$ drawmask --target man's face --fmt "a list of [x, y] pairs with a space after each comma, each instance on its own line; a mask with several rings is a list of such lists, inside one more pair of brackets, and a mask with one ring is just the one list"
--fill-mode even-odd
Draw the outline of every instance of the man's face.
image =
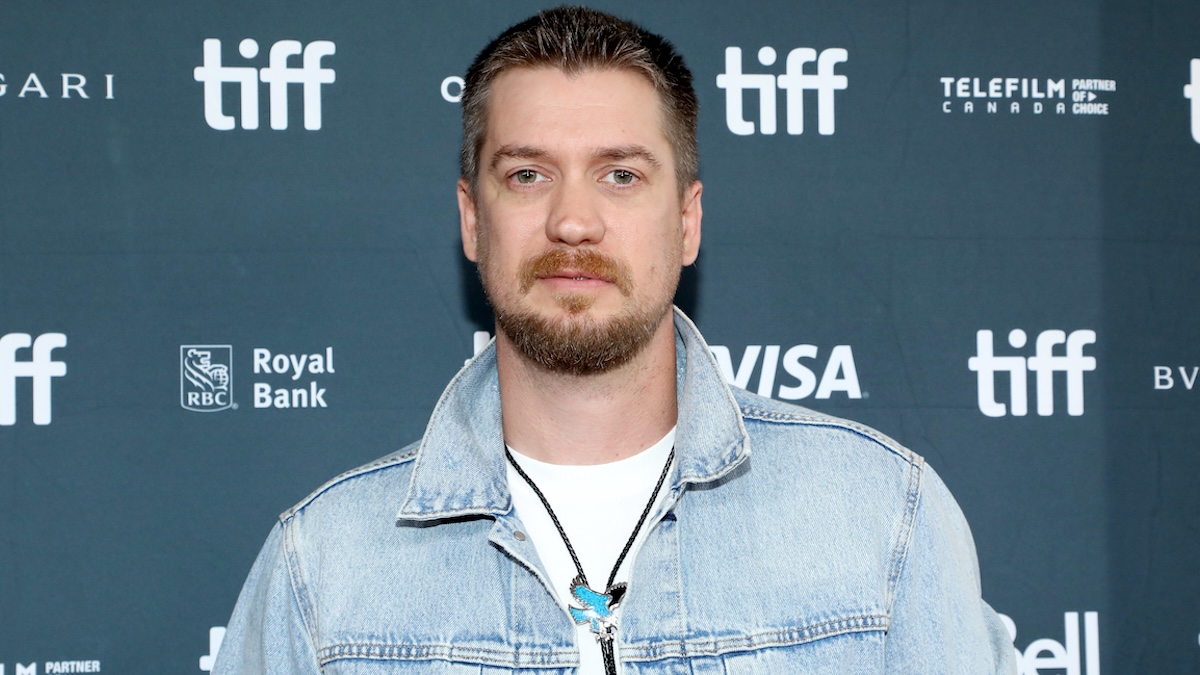
[[493, 81], [488, 104], [488, 122], [474, 194], [465, 180], [458, 187], [464, 251], [478, 265], [485, 290], [495, 310], [499, 327], [526, 357], [552, 370], [581, 374], [601, 372], [628, 362], [668, 319], [681, 267], [695, 261], [700, 241], [700, 183], [695, 183], [680, 194], [658, 97], [650, 83], [637, 73], [623, 70], [589, 70], [572, 78], [553, 68], [515, 68], [502, 73]]

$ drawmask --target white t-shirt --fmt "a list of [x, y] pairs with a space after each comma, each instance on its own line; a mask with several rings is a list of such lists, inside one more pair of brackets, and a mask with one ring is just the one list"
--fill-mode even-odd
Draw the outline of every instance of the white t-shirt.
[[[674, 444], [675, 432], [673, 427], [665, 437], [646, 450], [624, 460], [598, 465], [561, 465], [544, 463], [525, 456], [510, 447], [513, 457], [543, 493], [559, 520], [579, 558], [591, 589], [603, 593], [611, 570], [648, 502]], [[570, 588], [577, 571], [566, 546], [540, 500], [513, 467], [508, 465], [508, 482], [516, 511], [546, 570], [553, 590], [562, 605], [579, 604], [571, 595]], [[600, 646], [587, 623], [576, 625], [576, 640], [581, 653], [580, 675], [604, 675]], [[626, 581], [633, 561], [650, 528], [648, 524], [668, 490], [664, 483], [648, 516], [616, 576], [614, 583]], [[620, 641], [618, 604], [618, 635], [615, 647]]]

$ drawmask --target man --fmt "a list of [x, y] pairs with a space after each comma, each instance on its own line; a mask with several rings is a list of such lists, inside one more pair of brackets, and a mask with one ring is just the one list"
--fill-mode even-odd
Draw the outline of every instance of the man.
[[701, 231], [701, 183], [697, 180], [696, 105], [690, 74], [669, 43], [626, 22], [586, 9], [560, 7], [510, 28], [482, 52], [468, 72], [463, 98], [464, 138], [458, 196], [464, 252], [476, 264], [498, 322], [495, 344], [466, 366], [445, 389], [420, 443], [336, 478], [282, 516], [248, 578], [221, 649], [215, 673], [727, 673], [1014, 673], [1012, 645], [994, 612], [981, 600], [973, 543], [961, 512], [935, 473], [920, 458], [871, 429], [729, 388], [695, 326], [671, 305], [681, 269], [697, 257]]

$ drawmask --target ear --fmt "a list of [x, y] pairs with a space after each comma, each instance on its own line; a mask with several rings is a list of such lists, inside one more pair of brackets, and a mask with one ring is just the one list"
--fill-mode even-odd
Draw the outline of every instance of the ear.
[[460, 229], [464, 254], [471, 262], [477, 262], [478, 212], [469, 182], [465, 178], [460, 178], [457, 183], [457, 198], [460, 215]]
[[701, 237], [702, 205], [701, 201], [702, 185], [700, 181], [695, 181], [685, 189], [682, 202], [682, 233], [683, 241], [682, 262], [683, 266], [688, 266], [695, 262], [698, 255]]

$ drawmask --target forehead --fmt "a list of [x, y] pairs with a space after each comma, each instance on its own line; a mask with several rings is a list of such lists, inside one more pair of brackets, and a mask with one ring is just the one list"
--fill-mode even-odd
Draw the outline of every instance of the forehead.
[[654, 147], [665, 153], [670, 153], [660, 98], [651, 83], [640, 73], [622, 69], [593, 69], [570, 75], [551, 67], [519, 67], [507, 70], [496, 77], [490, 88], [484, 148], [512, 145], [627, 145], [635, 143]]

